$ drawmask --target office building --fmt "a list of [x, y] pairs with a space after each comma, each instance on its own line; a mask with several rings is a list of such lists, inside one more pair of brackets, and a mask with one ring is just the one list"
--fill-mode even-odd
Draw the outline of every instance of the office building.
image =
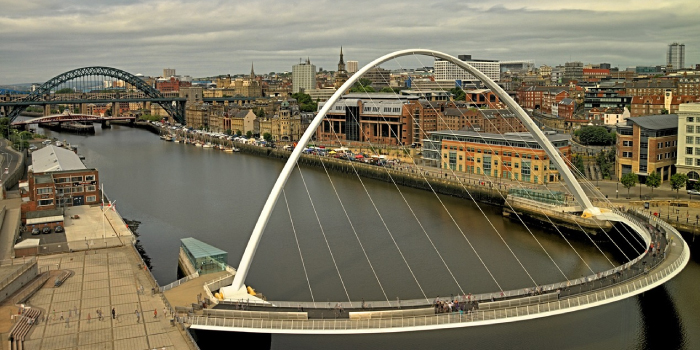
[[685, 49], [685, 45], [675, 42], [670, 44], [668, 48], [667, 57], [667, 66], [672, 70], [678, 70], [684, 68]]
[[676, 166], [677, 173], [685, 173], [688, 177], [689, 183], [688, 187], [693, 188], [696, 182], [700, 180], [700, 103], [688, 103], [680, 106], [678, 113], [678, 149], [682, 153], [677, 157]]
[[359, 62], [357, 61], [348, 61], [347, 64], [347, 72], [350, 76], [358, 71], [358, 66]]
[[316, 88], [316, 66], [310, 63], [310, 61], [307, 57], [307, 60], [298, 64], [292, 66], [292, 93], [296, 93], [307, 90], [314, 89]]
[[661, 176], [662, 182], [668, 180], [674, 172], [677, 155], [678, 125], [678, 114], [666, 114], [664, 115], [655, 115], [627, 118], [624, 125], [618, 125], [617, 129], [616, 160], [616, 172], [618, 179], [629, 173], [635, 173], [640, 177], [643, 184], [646, 177], [652, 172], [656, 172]]
[[[476, 77], [470, 74], [463, 69], [448, 61], [440, 59], [436, 59], [434, 63], [435, 74], [434, 75], [436, 80], [464, 81], [471, 82], [477, 81]], [[487, 77], [496, 82], [500, 80], [500, 63], [496, 60], [480, 60], [472, 59], [471, 55], [459, 55], [458, 58], [467, 63], [487, 76]]]

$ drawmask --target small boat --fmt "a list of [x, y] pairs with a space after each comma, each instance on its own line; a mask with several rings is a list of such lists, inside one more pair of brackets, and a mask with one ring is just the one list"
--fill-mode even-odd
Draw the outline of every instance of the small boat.
[[205, 148], [213, 148], [213, 145], [209, 142], [208, 142], [201, 147]]
[[203, 144], [200, 142], [196, 142], [195, 145], [195, 147], [203, 147]]
[[232, 153], [234, 152], [233, 149], [234, 148], [225, 148], [223, 149], [225, 153]]
[[64, 144], [60, 141], [56, 141], [55, 144], [57, 147], [62, 147], [63, 145]]
[[240, 152], [240, 149], [235, 147], [232, 148], [233, 152]]

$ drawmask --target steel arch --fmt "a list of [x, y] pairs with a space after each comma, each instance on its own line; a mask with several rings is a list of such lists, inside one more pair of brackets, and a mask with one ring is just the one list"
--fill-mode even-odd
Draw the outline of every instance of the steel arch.
[[[35, 101], [40, 101], [42, 97], [51, 93], [51, 90], [68, 81], [86, 76], [107, 76], [121, 80], [133, 86], [150, 98], [159, 99], [165, 98], [158, 90], [147, 84], [140, 78], [128, 72], [114, 68], [108, 67], [95, 66], [93, 67], [85, 67], [72, 70], [61, 74], [47, 81], [23, 100], [28, 102]], [[184, 124], [184, 117], [177, 109], [167, 102], [157, 102], [168, 114], [180, 122]], [[8, 115], [11, 122], [15, 120], [24, 109], [28, 108], [25, 106], [19, 106], [12, 109]]]
[[551, 144], [543, 133], [521, 107], [499, 86], [484, 74], [465, 62], [453, 56], [438, 51], [423, 49], [409, 49], [392, 52], [376, 59], [365, 66], [347, 80], [331, 97], [315, 117], [298, 142], [300, 146], [295, 148], [276, 181], [257, 221], [243, 255], [232, 285], [226, 288], [233, 293], [244, 291], [244, 283], [261, 237], [280, 194], [303, 150], [329, 110], [344, 93], [348, 90], [370, 69], [392, 59], [410, 55], [421, 55], [434, 57], [447, 60], [465, 70], [481, 81], [501, 99], [524, 125], [558, 168], [566, 184], [587, 215], [595, 216], [601, 214], [600, 209], [594, 206], [574, 177], [571, 171], [560, 155], [558, 149]]

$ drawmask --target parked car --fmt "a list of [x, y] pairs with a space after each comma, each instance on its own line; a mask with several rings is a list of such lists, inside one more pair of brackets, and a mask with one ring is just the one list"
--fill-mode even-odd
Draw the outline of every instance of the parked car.
[[63, 227], [59, 225], [58, 225], [54, 228], [54, 232], [58, 233], [63, 232]]
[[48, 226], [44, 226], [42, 230], [42, 233], [45, 234], [50, 234], [52, 231], [51, 227]]
[[700, 195], [700, 191], [689, 189], [691, 190], [687, 190], [687, 194], [692, 195]]
[[32, 236], [33, 235], [37, 235], [40, 234], [40, 229], [36, 227], [33, 227], [31, 231]]

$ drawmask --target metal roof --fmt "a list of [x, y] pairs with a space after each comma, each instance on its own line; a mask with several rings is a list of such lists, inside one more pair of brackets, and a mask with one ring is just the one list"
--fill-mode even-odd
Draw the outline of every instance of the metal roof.
[[72, 151], [60, 147], [49, 145], [32, 153], [32, 168], [35, 173], [40, 173], [67, 170], [78, 170], [87, 169], [78, 156]]
[[227, 252], [191, 237], [180, 239], [183, 245], [194, 258], [201, 258], [219, 255], [227, 255]]
[[672, 129], [678, 127], [678, 115], [674, 114], [664, 114], [660, 115], [652, 115], [646, 116], [632, 117], [627, 119], [628, 125], [632, 123], [636, 124], [642, 128], [651, 130]]

